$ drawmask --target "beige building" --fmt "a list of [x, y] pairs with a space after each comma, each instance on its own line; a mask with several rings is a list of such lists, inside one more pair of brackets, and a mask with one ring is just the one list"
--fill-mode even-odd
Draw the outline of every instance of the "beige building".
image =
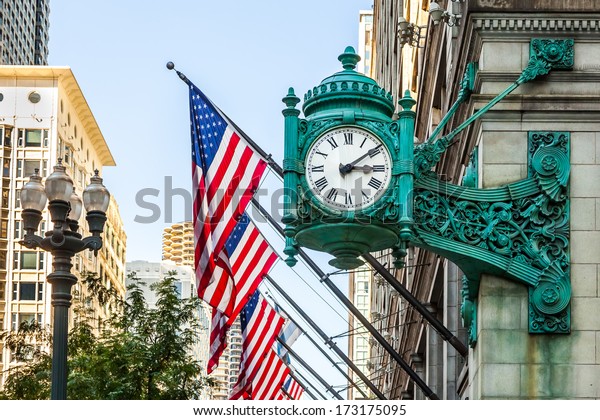
[[[43, 178], [50, 174], [58, 158], [62, 158], [68, 174], [73, 179], [76, 192], [80, 195], [96, 169], [101, 173], [104, 166], [114, 166], [115, 162], [97, 123], [70, 68], [66, 67], [4, 66], [0, 68], [0, 135], [2, 142], [0, 149], [3, 169], [2, 178], [2, 196], [0, 206], [0, 325], [3, 330], [16, 330], [23, 321], [37, 321], [51, 326], [50, 286], [44, 281], [52, 269], [52, 256], [46, 252], [24, 248], [18, 243], [23, 236], [19, 197], [19, 190], [37, 168]], [[100, 275], [107, 286], [116, 289], [124, 296], [124, 273], [126, 237], [116, 201], [111, 199], [105, 231], [103, 248], [96, 257], [91, 251], [84, 251], [73, 257], [73, 271], [78, 276], [85, 272], [94, 272]], [[10, 351], [2, 349], [0, 369], [5, 369], [11, 361]], [[45, 210], [39, 233], [50, 228], [49, 214]], [[92, 307], [95, 317], [105, 317], [107, 308]], [[80, 231], [87, 237], [85, 217], [80, 222]], [[86, 293], [79, 283], [74, 291], [85, 297]]]
[[[438, 1], [447, 18], [435, 26], [427, 12], [433, 1], [374, 1], [375, 76], [378, 82], [397, 97], [407, 87], [417, 100], [416, 138], [420, 143], [430, 135], [456, 99], [468, 63], [477, 63], [472, 95], [459, 109], [443, 134], [454, 128], [517, 79], [528, 64], [532, 39], [573, 39], [574, 63], [571, 70], [556, 71], [521, 86], [474, 123], [444, 155], [435, 168], [441, 180], [460, 185], [466, 172], [470, 173], [469, 182], [477, 188], [495, 188], [528, 177], [530, 139], [539, 132], [566, 133], [571, 142], [566, 152], [570, 165], [570, 225], [567, 234], [570, 257], [570, 331], [562, 334], [531, 333], [529, 289], [522, 283], [508, 280], [501, 275], [482, 274], [475, 297], [471, 335], [463, 327], [461, 319], [461, 290], [467, 281], [455, 264], [430, 252], [411, 247], [407, 267], [397, 271], [396, 276], [451, 331], [464, 343], [472, 340], [468, 358], [463, 358], [426, 323], [418, 313], [394, 298], [384, 312], [397, 317], [397, 331], [387, 327], [387, 332], [398, 339], [395, 346], [432, 390], [442, 399], [600, 399], [600, 217], [600, 192], [597, 181], [600, 174], [600, 111], [598, 85], [600, 78], [600, 14], [592, 1], [569, 1], [506, 0], [500, 1], [467, 0], [463, 2]], [[423, 395], [402, 370], [384, 357], [382, 364], [391, 368], [376, 384], [392, 399], [407, 398], [423, 399]], [[414, 24], [427, 27], [419, 46], [399, 45], [398, 21], [402, 17]]]
[[178, 265], [194, 266], [194, 232], [192, 222], [188, 221], [174, 224], [164, 228], [163, 234], [162, 251], [162, 259], [171, 261]]

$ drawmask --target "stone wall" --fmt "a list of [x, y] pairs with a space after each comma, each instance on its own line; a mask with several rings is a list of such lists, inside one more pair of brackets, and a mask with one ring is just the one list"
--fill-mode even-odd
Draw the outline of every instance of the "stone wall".
[[[528, 291], [524, 285], [489, 275], [483, 276], [479, 290], [477, 343], [469, 358], [470, 399], [522, 399], [535, 398], [566, 399], [600, 399], [600, 99], [600, 42], [585, 37], [578, 40], [578, 33], [561, 33], [560, 37], [575, 37], [575, 66], [572, 72], [557, 72], [521, 87], [485, 117], [480, 126], [481, 187], [492, 188], [527, 177], [527, 147], [528, 131], [567, 131], [571, 133], [570, 160], [571, 164], [570, 197], [571, 226], [570, 235], [572, 297], [571, 304], [571, 333], [564, 335], [555, 334], [541, 335], [528, 333]], [[479, 95], [474, 96], [476, 109], [517, 78], [529, 58], [528, 35], [522, 32], [509, 37], [483, 36], [480, 64]]]

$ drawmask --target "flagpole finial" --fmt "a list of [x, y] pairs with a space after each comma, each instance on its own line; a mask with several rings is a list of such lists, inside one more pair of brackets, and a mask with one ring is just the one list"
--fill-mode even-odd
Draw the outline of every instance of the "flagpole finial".
[[187, 77], [182, 73], [179, 71], [175, 69], [175, 64], [171, 61], [170, 61], [166, 63], [166, 66], [168, 70], [175, 70], [175, 71], [181, 80], [185, 82], [186, 84], [191, 85], [191, 83]]

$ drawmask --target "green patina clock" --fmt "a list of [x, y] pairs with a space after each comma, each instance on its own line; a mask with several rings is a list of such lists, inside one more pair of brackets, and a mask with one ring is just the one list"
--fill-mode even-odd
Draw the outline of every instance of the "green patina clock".
[[365, 253], [391, 248], [401, 248], [409, 238], [412, 221], [412, 211], [408, 201], [412, 187], [414, 113], [410, 109], [415, 102], [408, 96], [401, 101], [405, 109], [396, 116], [394, 112], [395, 107], [391, 94], [383, 89], [372, 79], [356, 71], [355, 67], [360, 58], [349, 46], [339, 57], [344, 69], [327, 78], [305, 95], [303, 107], [304, 119], [299, 118], [300, 111], [295, 108], [299, 101], [292, 89], [283, 100], [287, 107], [283, 112], [286, 122], [285, 140], [284, 183], [287, 192], [283, 220], [286, 225], [288, 264], [294, 264], [297, 245], [329, 253], [335, 257], [329, 264], [341, 269], [351, 269], [363, 264], [358, 257]]
[[322, 204], [332, 209], [337, 209], [345, 211], [356, 211], [367, 207], [375, 203], [387, 189], [392, 178], [391, 171], [392, 159], [387, 148], [379, 138], [368, 131], [354, 126], [343, 126], [327, 132], [316, 139], [307, 152], [305, 164], [305, 178], [312, 193]]
[[427, 139], [414, 148], [414, 101], [407, 92], [399, 101], [400, 111], [396, 114], [392, 96], [371, 79], [354, 70], [360, 59], [350, 46], [339, 57], [344, 69], [332, 75], [304, 95], [303, 118], [296, 106], [300, 101], [291, 88], [285, 98], [284, 209], [282, 221], [285, 225], [287, 264], [293, 265], [300, 246], [329, 253], [335, 257], [329, 263], [339, 269], [353, 269], [362, 264], [361, 254], [390, 248], [397, 267], [402, 265], [408, 244], [434, 252], [453, 261], [464, 273], [462, 311], [472, 344], [476, 342], [476, 319], [479, 282], [484, 272], [525, 284], [529, 290], [529, 330], [533, 333], [568, 333], [570, 329], [570, 269], [569, 220], [570, 132], [528, 131], [528, 178], [498, 188], [480, 189], [472, 176], [464, 187], [445, 182], [433, 170], [448, 148], [464, 130], [522, 84], [537, 80], [554, 70], [570, 71], [574, 62], [574, 41], [570, 39], [531, 39], [530, 60], [517, 80], [456, 127], [443, 135], [445, 127], [473, 91], [477, 72], [476, 62], [468, 64], [455, 102]]

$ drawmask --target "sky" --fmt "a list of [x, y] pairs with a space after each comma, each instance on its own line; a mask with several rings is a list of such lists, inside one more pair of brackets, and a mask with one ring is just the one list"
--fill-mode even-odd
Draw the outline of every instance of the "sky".
[[[167, 225], [190, 218], [191, 208], [185, 197], [191, 194], [191, 169], [188, 97], [188, 87], [164, 65], [170, 60], [263, 149], [281, 164], [283, 156], [283, 98], [291, 86], [299, 97], [329, 75], [342, 69], [336, 57], [348, 46], [358, 47], [358, 11], [372, 9], [372, 0], [239, 1], [173, 0], [167, 1], [143, 0], [105, 0], [98, 2], [51, 0], [49, 65], [71, 67], [118, 166], [103, 168], [104, 183], [117, 200], [127, 236], [127, 260], [161, 261], [161, 233]], [[323, 329], [331, 336], [348, 330], [346, 313], [301, 264], [293, 272], [280, 261], [272, 272], [290, 294], [298, 297], [306, 311], [316, 319], [324, 320]], [[284, 245], [268, 226], [259, 225], [263, 233], [280, 253]], [[308, 360], [322, 363], [321, 356], [300, 341], [299, 353]], [[272, 173], [262, 186], [272, 193], [282, 184]], [[323, 374], [334, 384], [343, 384], [344, 380], [324, 365]], [[328, 257], [312, 254], [326, 272], [334, 270], [326, 264]], [[347, 275], [333, 277], [340, 288], [346, 289]], [[150, 211], [148, 203], [158, 206], [160, 213]], [[345, 347], [345, 338], [338, 343]]]

